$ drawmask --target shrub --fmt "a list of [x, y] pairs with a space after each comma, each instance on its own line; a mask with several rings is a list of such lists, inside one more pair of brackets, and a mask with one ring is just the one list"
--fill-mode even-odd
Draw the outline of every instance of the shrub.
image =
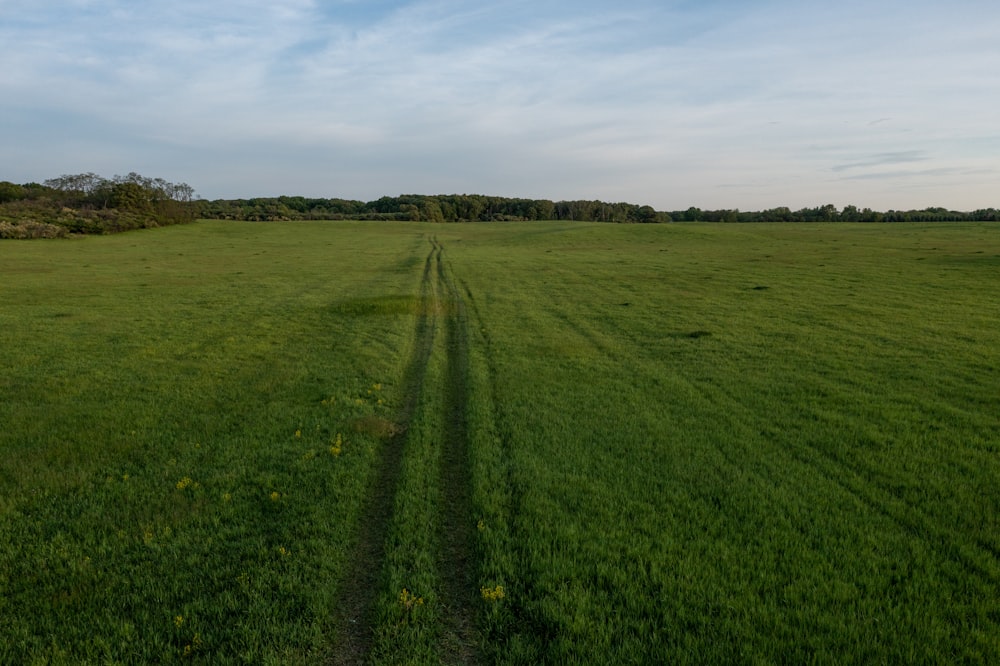
[[64, 227], [48, 223], [33, 221], [25, 221], [17, 223], [12, 223], [4, 221], [0, 221], [0, 239], [23, 239], [46, 238], [62, 238], [68, 236], [68, 230]]

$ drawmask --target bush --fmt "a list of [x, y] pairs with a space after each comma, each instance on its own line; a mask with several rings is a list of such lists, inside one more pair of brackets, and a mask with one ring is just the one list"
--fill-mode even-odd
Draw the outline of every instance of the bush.
[[3, 180], [0, 184], [0, 203], [4, 203], [12, 201], [17, 201], [27, 197], [27, 192], [23, 186]]
[[62, 238], [68, 236], [68, 230], [64, 227], [48, 223], [32, 221], [25, 221], [17, 223], [12, 223], [4, 221], [0, 221], [0, 239], [24, 239], [47, 238]]

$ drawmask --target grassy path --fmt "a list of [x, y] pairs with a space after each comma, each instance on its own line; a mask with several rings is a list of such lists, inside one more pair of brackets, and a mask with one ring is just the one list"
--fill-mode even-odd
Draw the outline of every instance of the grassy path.
[[471, 521], [471, 487], [469, 457], [469, 428], [467, 415], [469, 360], [468, 326], [465, 305], [453, 280], [449, 277], [443, 256], [444, 246], [439, 244], [436, 261], [438, 287], [442, 294], [446, 312], [445, 333], [448, 353], [445, 398], [446, 420], [442, 443], [441, 485], [443, 490], [442, 543], [439, 566], [443, 576], [446, 604], [444, 653], [450, 663], [471, 663], [473, 659], [474, 631], [472, 624], [474, 618], [475, 582], [473, 561], [473, 537]]
[[421, 395], [428, 364], [433, 347], [436, 325], [433, 310], [425, 305], [433, 299], [433, 265], [439, 250], [433, 246], [425, 261], [413, 334], [412, 352], [403, 377], [403, 402], [388, 433], [388, 441], [383, 445], [376, 478], [360, 523], [359, 539], [341, 584], [340, 602], [337, 606], [335, 625], [340, 628], [337, 632], [336, 648], [331, 660], [335, 664], [361, 663], [371, 650], [373, 633], [375, 594], [378, 587], [381, 568], [378, 564], [384, 561], [386, 542], [399, 481], [408, 428]]
[[[446, 266], [443, 244], [431, 238], [420, 283], [410, 354], [402, 381], [402, 401], [388, 430], [368, 504], [361, 518], [358, 541], [341, 582], [333, 652], [329, 660], [333, 664], [422, 662], [434, 654], [446, 663], [474, 664], [476, 646], [474, 598], [475, 585], [466, 410], [468, 363], [468, 345], [464, 305]], [[401, 590], [395, 580], [409, 580]]]

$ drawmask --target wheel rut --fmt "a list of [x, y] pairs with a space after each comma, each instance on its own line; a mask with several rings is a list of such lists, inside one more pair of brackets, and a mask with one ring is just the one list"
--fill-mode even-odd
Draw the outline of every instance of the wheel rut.
[[441, 252], [435, 244], [425, 259], [420, 288], [420, 297], [413, 335], [414, 345], [403, 375], [404, 401], [395, 417], [398, 427], [382, 447], [373, 486], [368, 495], [368, 502], [362, 514], [358, 539], [341, 582], [339, 600], [334, 618], [336, 644], [328, 663], [338, 665], [363, 664], [370, 653], [374, 637], [374, 607], [386, 552], [385, 548], [393, 511], [393, 503], [400, 477], [408, 427], [421, 395], [427, 368], [433, 350], [435, 331], [434, 308], [427, 305], [434, 300], [435, 258]]
[[474, 558], [474, 535], [472, 521], [472, 493], [469, 454], [469, 439], [467, 409], [469, 361], [468, 340], [468, 325], [465, 305], [458, 288], [450, 277], [443, 255], [443, 246], [439, 246], [436, 258], [437, 283], [445, 304], [446, 319], [444, 327], [447, 352], [447, 384], [445, 392], [446, 425], [442, 440], [441, 468], [442, 508], [440, 541], [442, 545], [438, 565], [443, 584], [442, 595], [446, 600], [442, 656], [446, 663], [467, 664], [476, 663], [475, 596], [476, 568]]
[[420, 287], [420, 302], [413, 331], [413, 344], [403, 377], [403, 401], [394, 418], [399, 427], [383, 445], [374, 481], [360, 520], [358, 539], [340, 583], [337, 610], [332, 618], [334, 646], [326, 662], [332, 664], [360, 664], [368, 662], [375, 640], [376, 627], [375, 608], [383, 582], [387, 543], [406, 450], [408, 428], [419, 405], [426, 399], [425, 379], [439, 330], [444, 334], [445, 364], [445, 384], [442, 396], [444, 424], [440, 437], [440, 468], [441, 506], [438, 518], [438, 551], [434, 560], [440, 585], [441, 639], [438, 653], [442, 664], [478, 664], [476, 620], [476, 571], [466, 408], [469, 365], [467, 320], [464, 303], [446, 264], [443, 245], [434, 237], [424, 263]]

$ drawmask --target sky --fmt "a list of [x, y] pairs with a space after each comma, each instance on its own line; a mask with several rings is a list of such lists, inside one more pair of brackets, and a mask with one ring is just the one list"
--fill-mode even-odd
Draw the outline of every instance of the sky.
[[996, 0], [500, 0], [489, 2], [444, 0], [0, 0], [0, 180], [23, 183], [90, 171], [106, 177], [132, 172], [190, 184], [203, 199], [290, 195], [368, 200], [402, 194], [478, 194], [559, 200], [588, 199], [651, 205], [658, 210], [835, 206], [905, 210], [939, 206], [961, 211], [1000, 206], [1000, 7]]

